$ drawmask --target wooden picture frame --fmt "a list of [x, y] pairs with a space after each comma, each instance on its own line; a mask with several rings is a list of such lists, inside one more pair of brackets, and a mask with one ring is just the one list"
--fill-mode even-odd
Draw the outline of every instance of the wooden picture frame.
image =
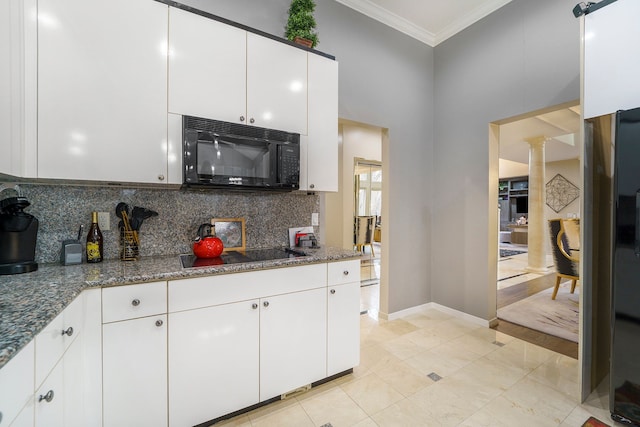
[[231, 251], [245, 251], [246, 246], [245, 218], [212, 218], [211, 223], [215, 228], [215, 235], [222, 240], [224, 247], [224, 252]]

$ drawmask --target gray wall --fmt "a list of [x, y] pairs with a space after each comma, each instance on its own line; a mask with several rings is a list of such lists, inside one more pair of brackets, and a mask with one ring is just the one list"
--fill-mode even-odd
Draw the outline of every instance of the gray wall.
[[[388, 257], [389, 313], [430, 302], [430, 274], [428, 261], [431, 256], [430, 231], [432, 203], [433, 115], [433, 49], [415, 40], [334, 1], [321, 0], [317, 2], [315, 15], [320, 41], [317, 49], [335, 56], [339, 62], [339, 117], [389, 129], [388, 157], [382, 159], [386, 167], [384, 179], [390, 187], [385, 196], [389, 205], [389, 213], [383, 222], [390, 236], [384, 247]], [[290, 0], [264, 0], [259, 2], [247, 0], [221, 0], [213, 2], [204, 0], [182, 0], [188, 5], [276, 35], [283, 35]]]
[[497, 209], [497, 202], [489, 199], [489, 160], [488, 123], [497, 120], [579, 98], [579, 21], [574, 18], [571, 11], [576, 2], [572, 0], [515, 0], [435, 48], [435, 117], [434, 180], [439, 184], [435, 187], [432, 226], [432, 301], [489, 320], [495, 316], [495, 301], [489, 302], [489, 287], [496, 285], [488, 280], [490, 269], [487, 252], [490, 239], [498, 239], [487, 232], [490, 210]]

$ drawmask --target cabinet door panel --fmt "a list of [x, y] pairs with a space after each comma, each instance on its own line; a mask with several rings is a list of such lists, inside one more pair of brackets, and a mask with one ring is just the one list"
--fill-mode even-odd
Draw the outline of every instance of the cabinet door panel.
[[[301, 159], [301, 166], [306, 163], [307, 189], [315, 191], [338, 191], [338, 62], [313, 54], [308, 54], [308, 113], [309, 117], [307, 146], [305, 159]], [[301, 174], [305, 172], [301, 170]]]
[[355, 282], [347, 284], [328, 287], [328, 294], [327, 363], [327, 377], [355, 367], [359, 364], [360, 346], [360, 282]]
[[35, 427], [64, 427], [64, 372], [63, 363], [59, 362], [54, 368], [35, 394]]
[[259, 310], [252, 307], [259, 302], [254, 300], [171, 314], [169, 316], [169, 402], [170, 426], [195, 425], [257, 403], [259, 398], [258, 382], [259, 378]]
[[0, 411], [5, 424], [0, 425], [8, 425], [15, 418], [25, 405], [32, 398], [34, 387], [34, 345], [32, 341], [10, 360], [0, 371]]
[[169, 11], [169, 41], [170, 45], [169, 66], [169, 112], [231, 122], [240, 123], [240, 117], [246, 115], [246, 31], [193, 13], [171, 7]]
[[247, 113], [249, 122], [255, 126], [278, 129], [303, 134], [307, 134], [307, 52], [248, 32], [247, 37]]
[[[155, 427], [167, 425], [167, 354], [166, 315], [162, 315], [107, 324], [103, 325], [103, 418], [105, 427], [117, 427], [130, 425]], [[163, 322], [157, 327], [157, 321]]]
[[166, 133], [167, 129], [167, 36], [168, 6], [157, 2], [141, 0], [112, 0], [108, 1], [86, 0], [39, 0], [38, 6], [38, 178], [50, 178], [154, 183], [160, 182], [159, 175], [167, 176]]
[[260, 310], [260, 400], [265, 400], [326, 377], [326, 325], [327, 308], [326, 287], [312, 290], [276, 296], [262, 299]]

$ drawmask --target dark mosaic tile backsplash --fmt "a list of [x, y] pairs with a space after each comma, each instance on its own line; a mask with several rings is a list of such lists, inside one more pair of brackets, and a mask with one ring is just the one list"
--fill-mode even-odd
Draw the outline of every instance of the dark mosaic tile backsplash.
[[169, 255], [190, 252], [192, 241], [200, 224], [207, 222], [213, 217], [244, 217], [246, 222], [246, 248], [262, 248], [288, 245], [288, 227], [310, 226], [311, 214], [319, 211], [319, 196], [302, 193], [269, 193], [195, 192], [172, 189], [143, 189], [21, 184], [19, 188], [32, 205], [24, 210], [38, 218], [39, 226], [35, 261], [43, 263], [59, 261], [61, 244], [64, 239], [76, 238], [79, 225], [84, 223], [83, 244], [90, 224], [92, 211], [109, 212], [111, 227], [109, 231], [103, 230], [105, 259], [116, 259], [119, 255], [118, 218], [115, 213], [115, 206], [122, 201], [131, 206], [140, 206], [156, 211], [159, 215], [144, 221], [140, 231], [140, 256]]

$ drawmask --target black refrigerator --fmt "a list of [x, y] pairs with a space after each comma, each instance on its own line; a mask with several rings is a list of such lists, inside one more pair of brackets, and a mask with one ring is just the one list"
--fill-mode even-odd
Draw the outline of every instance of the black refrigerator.
[[640, 425], [640, 108], [616, 112], [615, 139], [614, 196], [614, 222], [612, 267], [612, 318], [610, 382], [610, 407], [611, 415], [614, 420], [631, 424]]

